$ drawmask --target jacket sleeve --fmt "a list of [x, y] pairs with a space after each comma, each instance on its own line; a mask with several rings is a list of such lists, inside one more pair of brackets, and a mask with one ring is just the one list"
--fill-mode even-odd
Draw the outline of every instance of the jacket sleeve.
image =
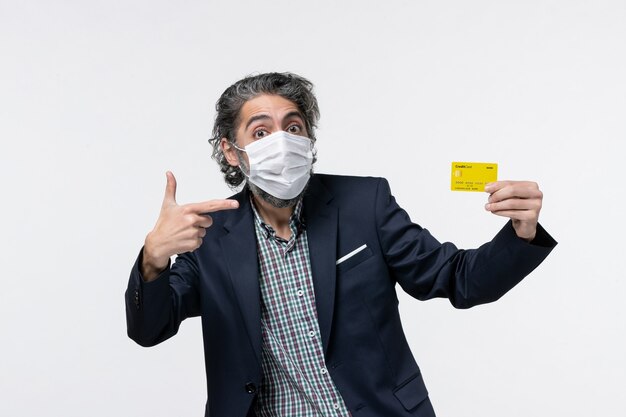
[[538, 224], [537, 236], [530, 244], [517, 236], [510, 220], [492, 240], [476, 249], [465, 250], [459, 249], [450, 242], [440, 243], [425, 229], [416, 224], [412, 223], [407, 213], [399, 207], [391, 193], [387, 180], [381, 179], [377, 188], [376, 205], [376, 217], [379, 240], [391, 274], [405, 292], [418, 299], [423, 300], [439, 297], [448, 298], [455, 308], [467, 308], [497, 300], [512, 288], [539, 265], [558, 243]]
[[200, 304], [197, 286], [198, 274], [197, 265], [194, 253], [179, 254], [172, 267], [168, 266], [156, 279], [150, 282], [144, 282], [141, 273], [143, 248], [131, 271], [127, 289], [125, 295], [127, 327], [128, 336], [142, 346], [153, 346], [169, 338], [177, 333], [181, 322], [187, 317], [198, 316], [200, 312]]

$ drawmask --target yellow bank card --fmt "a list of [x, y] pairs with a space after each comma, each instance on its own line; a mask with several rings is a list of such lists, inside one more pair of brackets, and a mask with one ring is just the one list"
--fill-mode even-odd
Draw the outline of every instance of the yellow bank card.
[[484, 188], [487, 183], [497, 181], [497, 163], [460, 162], [452, 162], [451, 167], [451, 191], [484, 191]]

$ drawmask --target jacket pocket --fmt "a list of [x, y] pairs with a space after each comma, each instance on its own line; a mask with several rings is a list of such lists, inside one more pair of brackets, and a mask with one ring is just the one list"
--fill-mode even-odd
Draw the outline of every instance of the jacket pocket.
[[426, 388], [421, 374], [417, 374], [394, 390], [394, 394], [399, 401], [407, 411], [410, 411], [417, 407], [421, 402], [428, 398], [428, 392]]
[[373, 254], [372, 250], [368, 246], [364, 244], [336, 261], [337, 271], [340, 273], [344, 272], [358, 265], [372, 256]]

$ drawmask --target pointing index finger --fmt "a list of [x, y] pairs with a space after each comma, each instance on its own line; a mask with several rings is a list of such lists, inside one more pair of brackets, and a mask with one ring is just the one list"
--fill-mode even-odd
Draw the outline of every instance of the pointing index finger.
[[187, 204], [186, 207], [192, 211], [199, 214], [209, 213], [224, 210], [228, 210], [235, 209], [239, 207], [238, 201], [230, 199], [218, 199], [216, 200], [210, 200], [202, 202], [196, 203]]

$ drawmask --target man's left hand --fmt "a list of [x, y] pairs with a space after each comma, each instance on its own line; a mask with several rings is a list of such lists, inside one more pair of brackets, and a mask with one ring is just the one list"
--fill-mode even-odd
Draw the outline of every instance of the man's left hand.
[[542, 206], [543, 193], [540, 191], [537, 183], [528, 181], [498, 181], [490, 183], [485, 186], [485, 192], [490, 194], [485, 209], [497, 215], [510, 218], [515, 231], [518, 237], [530, 242], [535, 237], [539, 214]]

